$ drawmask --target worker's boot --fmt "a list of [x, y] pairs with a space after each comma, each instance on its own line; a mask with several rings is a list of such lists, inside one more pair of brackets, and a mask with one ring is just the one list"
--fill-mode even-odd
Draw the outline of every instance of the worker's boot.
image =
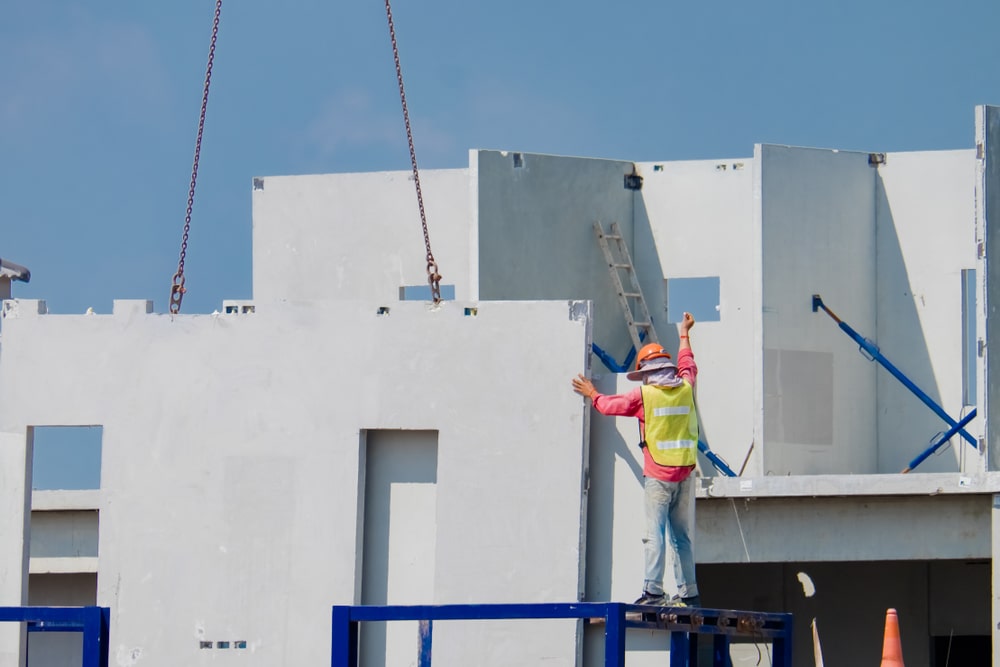
[[642, 596], [633, 603], [637, 605], [663, 606], [669, 603], [665, 594], [655, 594], [644, 591]]

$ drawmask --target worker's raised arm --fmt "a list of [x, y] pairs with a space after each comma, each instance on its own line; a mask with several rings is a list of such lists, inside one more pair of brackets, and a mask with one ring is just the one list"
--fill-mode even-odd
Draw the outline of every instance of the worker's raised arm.
[[680, 340], [678, 348], [678, 355], [681, 350], [691, 349], [689, 334], [695, 323], [693, 316], [689, 312], [685, 312], [682, 321], [679, 326], [680, 330]]

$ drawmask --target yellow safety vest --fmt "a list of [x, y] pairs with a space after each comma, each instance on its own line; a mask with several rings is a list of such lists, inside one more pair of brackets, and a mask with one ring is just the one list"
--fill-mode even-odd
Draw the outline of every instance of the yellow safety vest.
[[692, 387], [687, 380], [683, 380], [682, 385], [675, 387], [669, 387], [650, 385], [641, 385], [645, 425], [645, 444], [655, 462], [660, 465], [669, 466], [688, 466], [696, 464], [697, 459], [699, 428]]

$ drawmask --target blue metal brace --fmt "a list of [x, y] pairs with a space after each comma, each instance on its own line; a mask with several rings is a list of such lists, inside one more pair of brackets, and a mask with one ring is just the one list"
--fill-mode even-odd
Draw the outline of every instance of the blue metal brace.
[[716, 469], [724, 475], [730, 477], [734, 477], [738, 476], [720, 457], [710, 450], [707, 444], [699, 440], [698, 443], [698, 448], [701, 453], [706, 456]]
[[909, 465], [901, 472], [908, 473], [941, 447], [951, 439], [954, 435], [971, 421], [977, 415], [977, 409], [973, 407], [973, 410], [954, 426], [948, 430], [931, 445], [911, 461]]
[[935, 402], [925, 393], [921, 390], [890, 362], [881, 353], [878, 347], [871, 341], [863, 337], [843, 321], [826, 306], [819, 295], [815, 294], [812, 297], [812, 309], [814, 313], [821, 308], [833, 319], [846, 334], [852, 338], [869, 357], [879, 363], [935, 413], [951, 427], [955, 428], [958, 433], [974, 447], [979, 448], [976, 440], [945, 412], [943, 408]]

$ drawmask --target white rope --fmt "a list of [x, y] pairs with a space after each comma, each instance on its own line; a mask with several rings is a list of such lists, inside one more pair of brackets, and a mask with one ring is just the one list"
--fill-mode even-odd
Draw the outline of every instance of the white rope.
[[738, 511], [735, 504], [735, 498], [730, 498], [734, 512], [737, 522], [747, 562], [751, 561], [743, 529], [741, 523]]

